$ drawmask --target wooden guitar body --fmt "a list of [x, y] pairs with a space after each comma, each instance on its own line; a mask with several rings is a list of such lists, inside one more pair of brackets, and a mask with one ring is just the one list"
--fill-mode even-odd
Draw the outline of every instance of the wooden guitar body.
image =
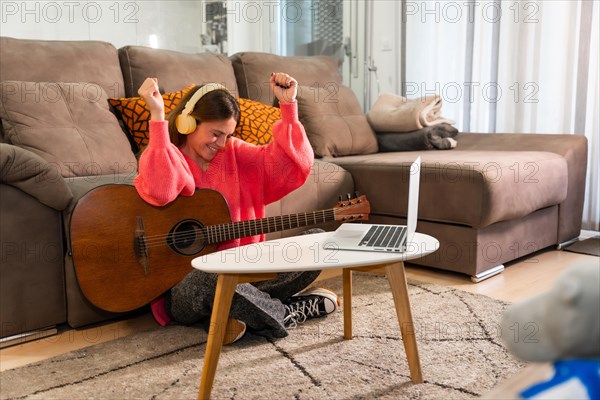
[[[176, 226], [188, 230], [193, 229], [193, 220], [202, 225], [222, 224], [231, 222], [228, 205], [222, 195], [212, 190], [199, 190], [194, 196], [188, 197], [179, 196], [176, 201], [162, 207], [155, 207], [142, 200], [134, 187], [127, 185], [108, 185], [96, 188], [80, 199], [72, 214], [70, 227], [72, 255], [78, 282], [86, 298], [99, 307], [114, 312], [129, 311], [143, 306], [169, 289], [184, 278], [192, 270], [191, 261], [194, 257], [216, 251], [218, 244], [204, 244], [200, 231], [195, 231], [197, 235], [189, 233], [188, 254], [176, 246], [164, 245], [168, 233]], [[140, 229], [144, 230], [147, 254], [140, 254], [140, 241]], [[181, 226], [183, 220], [192, 225]]]

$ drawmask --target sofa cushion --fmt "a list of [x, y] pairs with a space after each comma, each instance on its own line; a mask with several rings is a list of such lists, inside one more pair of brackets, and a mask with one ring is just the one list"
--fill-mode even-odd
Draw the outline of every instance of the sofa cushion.
[[73, 196], [64, 179], [59, 179], [58, 171], [49, 163], [37, 155], [25, 149], [5, 143], [0, 143], [0, 182], [13, 186], [33, 197], [42, 203], [59, 211], [63, 210], [69, 203], [72, 200]]
[[192, 84], [201, 85], [207, 83], [214, 82], [222, 84], [236, 95], [238, 92], [236, 80], [231, 62], [227, 56], [220, 54], [205, 53], [199, 54], [191, 54], [168, 50], [151, 48], [140, 46], [125, 46], [118, 50], [119, 58], [125, 83], [125, 91], [127, 97], [137, 96], [138, 89], [147, 77], [157, 77], [161, 92], [173, 92]]
[[123, 78], [116, 48], [112, 44], [105, 42], [88, 40], [82, 41], [55, 41], [18, 39], [6, 37], [0, 37], [0, 81], [12, 80], [17, 81], [52, 82], [91, 82], [100, 85], [110, 97], [121, 97], [125, 95], [123, 84]]
[[362, 154], [371, 154], [378, 151], [377, 140], [374, 132], [370, 126], [353, 91], [348, 87], [340, 85], [333, 90], [329, 90], [322, 87], [313, 87], [299, 86], [297, 99], [299, 119], [304, 126], [316, 156], [321, 157], [335, 157]]
[[[150, 111], [145, 101], [140, 97], [130, 97], [128, 98], [108, 98], [110, 105], [114, 107], [126, 127], [130, 140], [137, 146], [137, 150], [141, 150], [147, 145], [149, 140], [148, 133], [148, 122], [150, 118]], [[183, 89], [174, 92], [162, 94], [165, 111], [165, 116], [168, 117], [168, 113], [174, 109], [179, 104], [181, 100], [195, 85], [191, 85]]]
[[295, 78], [301, 86], [326, 87], [330, 85], [339, 86], [342, 82], [339, 70], [340, 64], [334, 57], [324, 56], [282, 56], [258, 52], [243, 52], [234, 54], [230, 57], [232, 61], [239, 90], [239, 96], [262, 102], [272, 106], [275, 98], [271, 91], [269, 81], [272, 72], [284, 72]]
[[464, 225], [474, 228], [482, 228], [497, 222], [520, 218], [538, 210], [561, 203], [567, 197], [567, 161], [558, 154], [547, 152], [521, 151], [466, 151], [454, 150], [449, 152], [427, 151], [415, 152], [381, 153], [375, 155], [355, 156], [329, 159], [350, 172], [357, 183], [356, 189], [369, 197], [373, 214], [405, 217], [407, 212], [407, 195], [410, 164], [419, 155], [422, 160], [418, 219], [423, 220]]
[[266, 105], [262, 103], [248, 99], [238, 98], [238, 102], [240, 106], [240, 122], [236, 128], [234, 135], [235, 136], [247, 142], [257, 145], [264, 145], [270, 142], [272, 138], [272, 127], [274, 123], [281, 119], [281, 112], [279, 108]]
[[106, 94], [100, 86], [92, 83], [58, 83], [5, 81], [0, 86], [0, 116], [7, 139], [12, 144], [30, 150], [55, 166], [59, 174], [65, 177], [110, 174], [137, 170], [136, 160], [126, 136], [122, 130], [115, 115], [110, 111]]

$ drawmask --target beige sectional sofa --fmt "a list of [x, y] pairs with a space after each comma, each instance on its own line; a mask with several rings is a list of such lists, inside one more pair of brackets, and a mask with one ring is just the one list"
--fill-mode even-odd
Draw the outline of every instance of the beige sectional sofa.
[[[239, 53], [229, 57], [213, 54], [190, 54], [132, 46], [117, 49], [109, 43], [93, 41], [39, 41], [1, 37], [0, 42], [0, 78], [2, 82], [0, 152], [0, 239], [2, 250], [0, 269], [1, 338], [62, 323], [78, 327], [118, 316], [94, 307], [80, 291], [70, 255], [69, 218], [79, 198], [96, 186], [110, 183], [129, 184], [135, 175], [135, 148], [125, 134], [124, 126], [108, 106], [106, 98], [134, 97], [145, 76], [158, 77], [161, 89], [168, 93], [178, 91], [192, 83], [221, 82], [237, 95], [271, 105], [274, 100], [266, 85], [271, 71], [285, 71], [297, 78], [305, 92], [299, 99], [301, 117], [318, 157], [306, 185], [268, 208], [269, 216], [331, 208], [339, 196], [356, 191], [366, 194], [371, 203], [371, 222], [404, 223], [407, 206], [407, 186], [410, 163], [419, 155], [422, 159], [421, 192], [418, 230], [435, 236], [442, 243], [439, 251], [414, 263], [480, 277], [494, 268], [541, 249], [578, 238], [581, 225], [586, 168], [587, 144], [584, 137], [575, 135], [458, 134], [458, 148], [446, 151], [378, 153], [372, 145], [374, 138], [352, 92], [342, 86], [338, 63], [327, 57], [284, 57], [260, 53]], [[332, 101], [325, 105], [322, 89]], [[269, 236], [293, 235], [297, 230]], [[322, 115], [308, 115], [318, 109]]]

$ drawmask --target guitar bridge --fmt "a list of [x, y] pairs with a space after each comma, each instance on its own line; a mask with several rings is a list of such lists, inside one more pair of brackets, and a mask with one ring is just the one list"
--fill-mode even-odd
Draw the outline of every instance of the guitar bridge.
[[148, 247], [146, 239], [143, 218], [140, 216], [136, 216], [136, 228], [134, 236], [134, 245], [135, 253], [139, 263], [143, 268], [145, 277], [149, 274], [149, 264]]

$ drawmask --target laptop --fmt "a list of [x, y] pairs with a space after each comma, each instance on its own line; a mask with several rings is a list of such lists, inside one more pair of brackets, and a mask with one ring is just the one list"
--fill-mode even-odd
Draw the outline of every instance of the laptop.
[[351, 223], [342, 224], [327, 241], [324, 245], [325, 249], [353, 250], [364, 251], [387, 252], [404, 252], [406, 248], [406, 243], [412, 241], [416, 229], [417, 221], [421, 160], [419, 156], [411, 165], [409, 183], [409, 190], [407, 220], [407, 225], [394, 225]]

